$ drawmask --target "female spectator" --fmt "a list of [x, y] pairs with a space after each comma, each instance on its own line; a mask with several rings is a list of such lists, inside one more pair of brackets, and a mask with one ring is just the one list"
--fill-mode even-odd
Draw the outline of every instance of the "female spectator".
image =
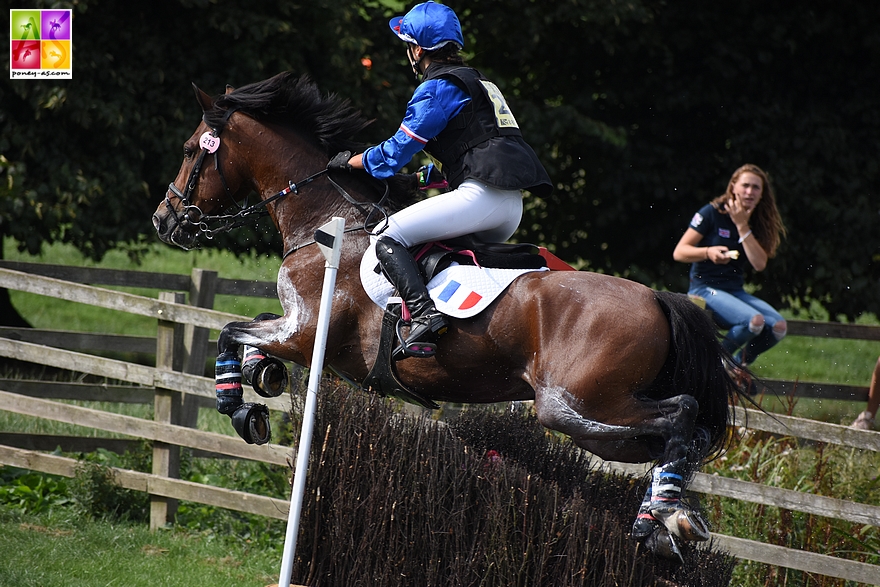
[[722, 343], [740, 365], [746, 366], [754, 362], [759, 355], [774, 346], [786, 335], [787, 325], [783, 317], [769, 304], [744, 290], [744, 269], [747, 261], [755, 271], [764, 271], [769, 259], [774, 257], [786, 231], [777, 209], [774, 192], [768, 175], [756, 165], [745, 164], [734, 172], [725, 192], [700, 209], [693, 217], [689, 226], [674, 249], [673, 256], [676, 261], [691, 263], [689, 293], [703, 298], [720, 328], [728, 330]]

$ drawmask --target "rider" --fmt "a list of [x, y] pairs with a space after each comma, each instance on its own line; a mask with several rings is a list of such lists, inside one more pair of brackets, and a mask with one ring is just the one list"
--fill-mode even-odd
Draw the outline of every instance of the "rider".
[[548, 175], [532, 149], [523, 139], [516, 121], [499, 89], [478, 71], [465, 65], [459, 53], [464, 44], [460, 23], [453, 9], [429, 0], [415, 6], [405, 16], [393, 18], [389, 23], [393, 32], [407, 44], [407, 55], [417, 79], [422, 78], [407, 106], [405, 117], [394, 136], [354, 157], [348, 152], [339, 153], [327, 166], [332, 170], [364, 169], [375, 178], [386, 178], [396, 173], [423, 149], [441, 165], [452, 191], [416, 203], [390, 216], [386, 227], [376, 230], [372, 236], [383, 272], [400, 293], [411, 316], [410, 331], [397, 355], [432, 357], [436, 351], [435, 341], [448, 327], [448, 319], [435, 308], [415, 262], [408, 249], [419, 244], [471, 234], [485, 242], [504, 242], [513, 235], [522, 217], [522, 190], [528, 190], [540, 196], [550, 195], [552, 185]]

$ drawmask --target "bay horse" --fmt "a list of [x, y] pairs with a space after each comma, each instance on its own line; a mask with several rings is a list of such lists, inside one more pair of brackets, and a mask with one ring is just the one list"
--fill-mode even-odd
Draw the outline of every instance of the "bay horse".
[[[453, 320], [434, 357], [402, 360], [395, 364], [400, 380], [427, 402], [487, 403], [532, 400], [539, 423], [567, 435], [578, 445], [605, 460], [653, 464], [650, 484], [633, 525], [632, 535], [649, 549], [665, 557], [682, 559], [677, 540], [708, 540], [708, 525], [684, 498], [684, 490], [702, 463], [724, 450], [734, 401], [743, 394], [727, 371], [732, 359], [718, 342], [715, 325], [686, 295], [654, 290], [632, 281], [590, 271], [534, 271], [520, 276], [479, 316]], [[408, 176], [394, 178], [385, 184], [361, 172], [327, 172], [330, 157], [353, 145], [352, 136], [369, 124], [349, 102], [320, 92], [311, 80], [286, 72], [212, 98], [193, 84], [204, 118], [184, 145], [184, 161], [152, 218], [160, 240], [190, 250], [201, 238], [236, 225], [256, 211], [267, 211], [283, 238], [284, 253], [276, 285], [284, 315], [264, 314], [249, 322], [231, 322], [221, 331], [218, 342], [218, 410], [230, 416], [237, 432], [248, 442], [267, 443], [269, 435], [266, 406], [242, 402], [241, 377], [269, 395], [279, 392], [278, 373], [270, 366], [259, 376], [253, 366], [275, 357], [308, 367], [315, 339], [325, 260], [314, 240], [316, 230], [335, 216], [345, 218], [346, 225], [325, 355], [325, 367], [361, 387], [379, 353], [384, 310], [368, 298], [359, 278], [359, 263], [370, 242], [369, 228], [381, 222], [382, 214], [405, 206], [416, 190], [389, 189], [387, 184], [406, 184]], [[258, 204], [246, 206], [251, 191], [259, 196]]]

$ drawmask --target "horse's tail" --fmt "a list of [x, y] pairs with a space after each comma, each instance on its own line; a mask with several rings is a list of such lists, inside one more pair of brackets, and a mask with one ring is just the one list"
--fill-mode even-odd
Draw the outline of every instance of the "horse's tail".
[[727, 430], [733, 423], [733, 404], [745, 395], [724, 366], [735, 364], [733, 357], [719, 342], [717, 328], [709, 316], [684, 294], [655, 290], [655, 297], [668, 319], [671, 332], [670, 352], [664, 370], [666, 382], [677, 394], [689, 394], [698, 401], [699, 407], [696, 426], [705, 428], [711, 435], [707, 454], [716, 455], [725, 448], [729, 438]]

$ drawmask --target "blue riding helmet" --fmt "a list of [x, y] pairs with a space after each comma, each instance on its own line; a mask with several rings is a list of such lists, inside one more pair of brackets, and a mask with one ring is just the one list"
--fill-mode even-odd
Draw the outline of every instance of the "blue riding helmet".
[[429, 1], [414, 6], [406, 15], [396, 17], [390, 20], [389, 25], [393, 32], [401, 39], [408, 43], [413, 43], [429, 51], [435, 50], [450, 42], [457, 44], [459, 48], [463, 48], [464, 42], [460, 22], [454, 11], [447, 6]]

